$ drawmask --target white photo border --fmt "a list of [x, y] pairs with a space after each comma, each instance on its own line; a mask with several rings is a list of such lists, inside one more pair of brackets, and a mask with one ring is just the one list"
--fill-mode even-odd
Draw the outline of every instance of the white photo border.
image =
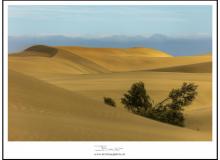
[[[217, 50], [218, 52], [217, 43], [218, 39], [217, 22], [217, 8], [218, 6], [216, 1], [2, 1], [2, 17], [3, 15], [2, 24], [2, 75], [2, 122], [3, 126], [2, 139], [3, 142], [2, 149], [3, 158], [8, 159], [15, 159], [20, 158], [25, 159], [29, 158], [38, 159], [82, 159], [86, 158], [97, 159], [107, 159], [111, 158], [124, 159], [128, 158], [141, 159], [145, 158], [154, 159], [171, 159], [175, 158], [188, 159], [209, 159], [211, 158], [216, 159], [218, 155], [217, 153], [218, 129], [218, 88], [218, 57]], [[213, 97], [212, 114], [212, 141], [171, 141], [173, 142], [165, 141], [88, 141], [50, 141], [46, 142], [42, 141], [38, 142], [16, 142], [8, 141], [8, 6], [12, 5], [212, 5], [212, 53], [213, 57], [212, 76], [212, 93]], [[106, 145], [112, 147], [119, 146], [124, 148], [122, 155], [95, 155], [94, 149], [96, 145]]]

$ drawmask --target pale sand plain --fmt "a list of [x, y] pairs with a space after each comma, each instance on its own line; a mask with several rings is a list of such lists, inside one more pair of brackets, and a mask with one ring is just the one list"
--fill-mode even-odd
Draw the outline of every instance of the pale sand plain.
[[[196, 56], [174, 57], [164, 52], [148, 48], [130, 48], [126, 49], [102, 48], [71, 47], [59, 46], [54, 47], [38, 46], [34, 46], [23, 52], [9, 56], [9, 130], [8, 132], [9, 140], [16, 141], [47, 141], [51, 140], [56, 141], [103, 141], [101, 140], [110, 141], [208, 141], [212, 139], [212, 55], [210, 54]], [[143, 81], [149, 94], [155, 102], [158, 102], [166, 97], [171, 89], [180, 87], [183, 82], [193, 82], [198, 85], [198, 96], [194, 102], [189, 106], [187, 106], [184, 112], [186, 119], [186, 127], [181, 127], [175, 126], [139, 116], [131, 113], [126, 110], [120, 102], [120, 99], [133, 83], [139, 81]], [[103, 96], [111, 97], [116, 100], [117, 107], [113, 108], [103, 103]]]

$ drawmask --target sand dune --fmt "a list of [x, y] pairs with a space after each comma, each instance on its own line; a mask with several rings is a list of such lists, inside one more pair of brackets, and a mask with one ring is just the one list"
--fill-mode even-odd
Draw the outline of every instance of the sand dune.
[[78, 74], [99, 73], [104, 73], [102, 72], [108, 73], [109, 71], [103, 67], [89, 60], [82, 58], [79, 56], [71, 53], [67, 51], [61, 49], [57, 49], [53, 47], [44, 46], [38, 45], [40, 46], [34, 46], [29, 48], [23, 52], [16, 54], [10, 55], [9, 62], [9, 68], [14, 68], [19, 71], [27, 73], [31, 75], [43, 75], [57, 73], [67, 73]]
[[[9, 140], [206, 140], [206, 134], [201, 133], [190, 129], [173, 126], [148, 119], [129, 113], [124, 110], [120, 110], [105, 105], [83, 96], [74, 92], [71, 92], [47, 83], [40, 81], [35, 78], [23, 75], [19, 73], [9, 70], [9, 77]], [[168, 132], [162, 132], [166, 130]]]
[[196, 63], [209, 62], [211, 61], [211, 56], [191, 56], [177, 57], [173, 57], [168, 54], [154, 49], [144, 48], [131, 48], [125, 49], [94, 48], [72, 47], [60, 46], [62, 47], [57, 47], [58, 49], [62, 48], [62, 49], [72, 53], [80, 56], [108, 69], [113, 72], [130, 71], [143, 70], [147, 68], [148, 69], [154, 69], [181, 65], [192, 64]]
[[[147, 140], [151, 141], [160, 140], [166, 140], [170, 141], [179, 140], [211, 140], [212, 99], [211, 66], [211, 56], [201, 56], [173, 57], [166, 53], [157, 50], [145, 48], [111, 49], [107, 48], [60, 47], [34, 46], [18, 54], [9, 55], [9, 140], [118, 140]], [[131, 113], [124, 109], [120, 101], [121, 96], [127, 91], [131, 84], [138, 81], [143, 81], [151, 97], [157, 102], [166, 97], [170, 90], [179, 86], [184, 82], [193, 82], [199, 85], [199, 92], [198, 96], [193, 104], [187, 107], [184, 112], [186, 116], [186, 127], [182, 128], [138, 116]], [[117, 104], [116, 108], [109, 107], [103, 103], [103, 96], [109, 96], [115, 99]]]
[[207, 62], [203, 63], [200, 63], [188, 65], [184, 65], [172, 67], [157, 69], [151, 71], [167, 72], [181, 72], [196, 73], [211, 73], [212, 71], [212, 62]]
[[63, 46], [59, 46], [55, 48], [61, 48], [69, 50], [73, 51], [71, 52], [81, 53], [85, 55], [88, 55], [94, 53], [94, 55], [102, 54], [103, 55], [110, 55], [112, 56], [116, 54], [118, 56], [136, 56], [136, 55], [148, 57], [172, 57], [171, 55], [165, 52], [151, 48], [138, 48], [140, 47], [132, 48], [97, 48], [81, 47]]
[[[86, 75], [58, 75], [51, 77], [52, 76], [45, 77], [44, 80], [49, 82], [59, 87], [82, 94], [83, 95], [91, 98], [102, 103], [103, 99], [103, 96], [109, 96], [116, 100], [116, 102], [118, 105], [118, 109], [124, 109], [120, 102], [120, 99], [125, 92], [127, 91], [131, 84], [140, 80], [144, 82], [146, 86], [148, 92], [155, 101], [155, 103], [160, 101], [166, 97], [171, 89], [179, 87], [183, 82], [193, 82], [199, 85], [199, 94], [197, 98], [194, 103], [190, 106], [186, 108], [186, 113], [192, 113], [188, 118], [194, 117], [193, 112], [200, 113], [199, 110], [206, 110], [206, 118], [197, 119], [198, 125], [191, 125], [189, 120], [186, 126], [193, 129], [200, 129], [205, 126], [211, 126], [211, 101], [212, 97], [211, 90], [211, 73], [191, 73], [161, 72], [157, 72], [135, 71], [137, 72], [132, 72], [112, 73], [108, 74]], [[207, 123], [200, 123], [200, 121], [203, 120]], [[208, 131], [211, 132], [211, 130]]]
[[59, 58], [70, 61], [73, 63], [77, 63], [78, 64], [82, 67], [86, 68], [89, 71], [87, 72], [93, 73], [91, 72], [100, 73], [107, 73], [109, 72], [108, 69], [105, 68], [87, 59], [81, 57], [75, 54], [73, 54], [64, 50], [60, 49], [59, 50], [55, 58]]
[[57, 50], [56, 48], [43, 45], [37, 45], [30, 47], [24, 50], [23, 53], [15, 54], [11, 56], [35, 56], [42, 57], [40, 56], [45, 57], [53, 57], [58, 52], [58, 48]]
[[[157, 50], [146, 48], [132, 48], [124, 49], [94, 48], [72, 47], [50, 47], [51, 49], [44, 47], [40, 46], [40, 49], [36, 46], [37, 47], [30, 47], [32, 51], [25, 51], [18, 54], [10, 55], [9, 62], [10, 60], [9, 67], [14, 68], [22, 72], [33, 75], [42, 75], [54, 73], [64, 73], [81, 74], [98, 73], [121, 72], [127, 71], [146, 70], [151, 70], [184, 65], [199, 63], [211, 62], [211, 56], [195, 56], [177, 57], [173, 57], [163, 52]], [[45, 55], [52, 55], [47, 50], [56, 50], [56, 54], [53, 54], [53, 56], [45, 57]], [[17, 55], [24, 55], [22, 56], [15, 56]], [[44, 70], [45, 67], [48, 70]], [[155, 54], [157, 56], [152, 56]], [[41, 52], [38, 52], [39, 49]]]

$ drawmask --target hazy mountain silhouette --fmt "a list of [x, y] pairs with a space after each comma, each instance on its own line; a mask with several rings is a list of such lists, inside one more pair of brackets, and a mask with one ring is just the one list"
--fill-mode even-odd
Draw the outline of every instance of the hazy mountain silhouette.
[[9, 41], [9, 53], [14, 52], [20, 51], [24, 49], [33, 45], [41, 44], [53, 46], [78, 46], [99, 47], [119, 48], [136, 47], [140, 47], [155, 48], [169, 53], [175, 56], [182, 55], [188, 55], [204, 53], [211, 52], [212, 50], [212, 41], [211, 37], [182, 37], [174, 38], [160, 34], [155, 34], [149, 37], [139, 36], [112, 35], [114, 36], [92, 38], [78, 37], [56, 36], [37, 36], [39, 37], [29, 36], [24, 37], [9, 36], [8, 43]]

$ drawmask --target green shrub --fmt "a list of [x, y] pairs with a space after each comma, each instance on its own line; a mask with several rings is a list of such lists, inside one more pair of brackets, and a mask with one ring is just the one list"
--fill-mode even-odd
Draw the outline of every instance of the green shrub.
[[161, 121], [164, 122], [180, 126], [184, 126], [184, 116], [182, 112], [184, 109], [184, 107], [190, 105], [193, 101], [198, 93], [197, 90], [198, 86], [192, 83], [186, 83], [184, 82], [182, 86], [180, 88], [176, 89], [172, 89], [169, 94], [167, 98], [166, 98], [162, 101], [153, 107], [155, 108], [151, 110], [150, 117]]
[[134, 83], [131, 87], [130, 90], [127, 91], [127, 93], [125, 93], [123, 98], [121, 98], [121, 101], [123, 105], [124, 103], [124, 107], [128, 109], [128, 110], [138, 114], [140, 114], [147, 111], [148, 108], [152, 107], [152, 103], [150, 98], [149, 95], [148, 95], [143, 82], [136, 82], [138, 83]]
[[169, 94], [167, 98], [166, 98], [162, 101], [156, 105], [154, 106], [157, 107], [158, 105], [162, 105], [169, 104], [169, 108], [170, 107], [175, 110], [183, 110], [183, 107], [188, 105], [192, 103], [192, 102], [195, 98], [197, 94], [198, 94], [197, 89], [198, 86], [192, 83], [186, 84], [185, 81], [181, 87], [181, 88], [176, 89], [172, 89]]
[[197, 89], [198, 86], [192, 83], [186, 84], [188, 83], [183, 83], [183, 84], [180, 89], [173, 89], [169, 94], [169, 98], [170, 98], [172, 102], [171, 102], [169, 107], [170, 107], [175, 110], [183, 110], [183, 107], [186, 106], [190, 105], [195, 98], [197, 94], [198, 94]]
[[156, 109], [154, 108], [150, 111], [146, 117], [147, 117], [163, 122], [176, 125], [180, 126], [184, 126], [184, 116], [182, 112], [178, 110], [169, 109], [167, 106], [161, 106], [161, 109], [160, 107]]
[[115, 102], [112, 98], [108, 97], [104, 97], [104, 103], [111, 106], [116, 107], [116, 103]]
[[125, 93], [123, 98], [121, 98], [121, 101], [127, 109], [139, 115], [157, 120], [163, 122], [180, 126], [184, 126], [184, 116], [182, 112], [184, 109], [184, 107], [192, 103], [196, 96], [198, 94], [197, 89], [198, 86], [192, 83], [186, 83], [184, 82], [182, 86], [180, 88], [171, 90], [167, 98], [166, 98], [159, 103], [153, 106], [152, 100], [151, 99], [149, 95], [148, 95], [143, 82], [137, 82], [132, 85], [130, 91], [129, 89], [127, 93]]

